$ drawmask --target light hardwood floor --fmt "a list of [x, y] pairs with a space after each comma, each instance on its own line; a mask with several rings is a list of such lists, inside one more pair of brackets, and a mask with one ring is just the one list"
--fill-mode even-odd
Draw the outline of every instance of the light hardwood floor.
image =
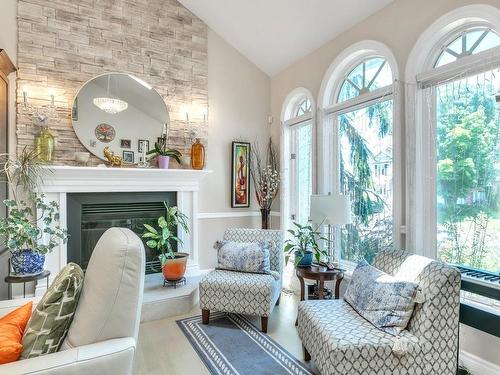
[[[209, 372], [177, 325], [176, 320], [186, 317], [200, 315], [201, 311], [196, 307], [187, 314], [150, 322], [142, 323], [140, 327], [138, 349], [135, 360], [134, 374], [175, 375], [209, 375]], [[280, 305], [275, 308], [269, 320], [268, 333], [272, 338], [297, 358], [302, 360], [302, 346], [294, 325], [297, 312], [298, 296], [282, 294]], [[260, 317], [249, 317], [256, 327], [260, 327]]]

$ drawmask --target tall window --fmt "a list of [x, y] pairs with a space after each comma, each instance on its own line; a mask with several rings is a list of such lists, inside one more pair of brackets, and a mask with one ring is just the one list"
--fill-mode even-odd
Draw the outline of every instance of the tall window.
[[327, 110], [337, 131], [333, 133], [334, 145], [338, 145], [337, 164], [333, 166], [340, 193], [350, 195], [352, 203], [353, 223], [343, 228], [341, 232], [340, 256], [343, 260], [356, 261], [365, 258], [370, 262], [378, 251], [392, 246], [393, 240], [393, 103], [392, 90], [393, 76], [388, 62], [382, 57], [375, 56], [366, 58], [349, 70], [337, 87], [339, 87], [335, 102]]
[[[458, 77], [455, 69], [452, 77], [443, 76], [443, 80], [427, 89], [436, 97], [431, 104], [431, 112], [435, 112], [435, 156], [434, 160], [436, 180], [436, 241], [437, 257], [448, 262], [496, 272], [500, 270], [500, 119], [497, 101], [500, 101], [500, 62], [485, 70], [479, 71], [464, 70]], [[463, 31], [449, 43], [443, 46], [434, 66], [457, 66], [460, 58], [500, 46], [500, 37], [490, 28], [471, 28]]]
[[284, 144], [286, 163], [289, 167], [284, 169], [289, 172], [286, 179], [288, 184], [287, 189], [289, 193], [288, 200], [288, 211], [287, 226], [291, 226], [292, 221], [303, 225], [308, 223], [309, 213], [310, 197], [313, 191], [313, 106], [311, 100], [302, 89], [297, 92], [291, 94], [289, 101], [285, 103], [286, 113], [284, 124], [286, 133], [286, 146]]
[[436, 131], [437, 215], [437, 256], [448, 262], [480, 268], [496, 272], [500, 271], [500, 120], [494, 97], [500, 85], [500, 71], [496, 69], [439, 84], [436, 91]]

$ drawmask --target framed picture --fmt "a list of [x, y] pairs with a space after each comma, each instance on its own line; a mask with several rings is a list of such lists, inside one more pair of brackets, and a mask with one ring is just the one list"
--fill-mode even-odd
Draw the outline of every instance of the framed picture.
[[121, 139], [120, 142], [121, 148], [125, 148], [130, 149], [131, 147], [131, 140], [127, 139]]
[[250, 207], [250, 143], [246, 142], [232, 141], [232, 156], [231, 201], [231, 207], [235, 208], [246, 207]]
[[124, 163], [128, 163], [133, 164], [134, 162], [134, 152], [132, 151], [123, 151], [123, 161]]
[[141, 153], [143, 152], [143, 148], [144, 146], [147, 153], [149, 150], [149, 140], [138, 140], [138, 152]]

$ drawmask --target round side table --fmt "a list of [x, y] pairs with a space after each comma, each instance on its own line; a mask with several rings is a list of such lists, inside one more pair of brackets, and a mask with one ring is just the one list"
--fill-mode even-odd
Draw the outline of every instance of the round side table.
[[[306, 267], [296, 267], [295, 270], [300, 283], [301, 292], [300, 297], [300, 301], [305, 301], [305, 284], [304, 279], [315, 280], [318, 285], [318, 299], [324, 299], [324, 285], [325, 281], [330, 281], [335, 280], [335, 284], [334, 295], [335, 299], [339, 299], [340, 285], [343, 279], [344, 275], [344, 271], [340, 269], [336, 269], [330, 270], [327, 267], [313, 264], [313, 265]], [[294, 326], [297, 326], [298, 322], [297, 320]]]
[[18, 283], [23, 283], [23, 297], [26, 298], [26, 283], [46, 278], [47, 288], [49, 287], [49, 280], [50, 270], [45, 270], [39, 274], [33, 275], [29, 275], [23, 276], [19, 275], [9, 275], [5, 277], [5, 281], [8, 285], [8, 299], [12, 299], [12, 288], [11, 284]]

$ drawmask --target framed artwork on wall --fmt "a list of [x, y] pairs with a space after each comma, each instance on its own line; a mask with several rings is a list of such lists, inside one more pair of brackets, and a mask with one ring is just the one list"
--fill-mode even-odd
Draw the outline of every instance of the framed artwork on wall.
[[143, 148], [144, 146], [147, 153], [149, 150], [149, 140], [138, 140], [138, 152], [141, 153], [143, 152]]
[[231, 207], [233, 208], [250, 207], [250, 143], [246, 142], [232, 141], [232, 162], [231, 169], [232, 167], [231, 190]]
[[131, 140], [129, 139], [122, 139], [120, 140], [121, 148], [125, 148], [130, 149], [131, 147]]
[[134, 152], [132, 151], [123, 151], [123, 162], [125, 163], [129, 163], [133, 164], [134, 162]]

